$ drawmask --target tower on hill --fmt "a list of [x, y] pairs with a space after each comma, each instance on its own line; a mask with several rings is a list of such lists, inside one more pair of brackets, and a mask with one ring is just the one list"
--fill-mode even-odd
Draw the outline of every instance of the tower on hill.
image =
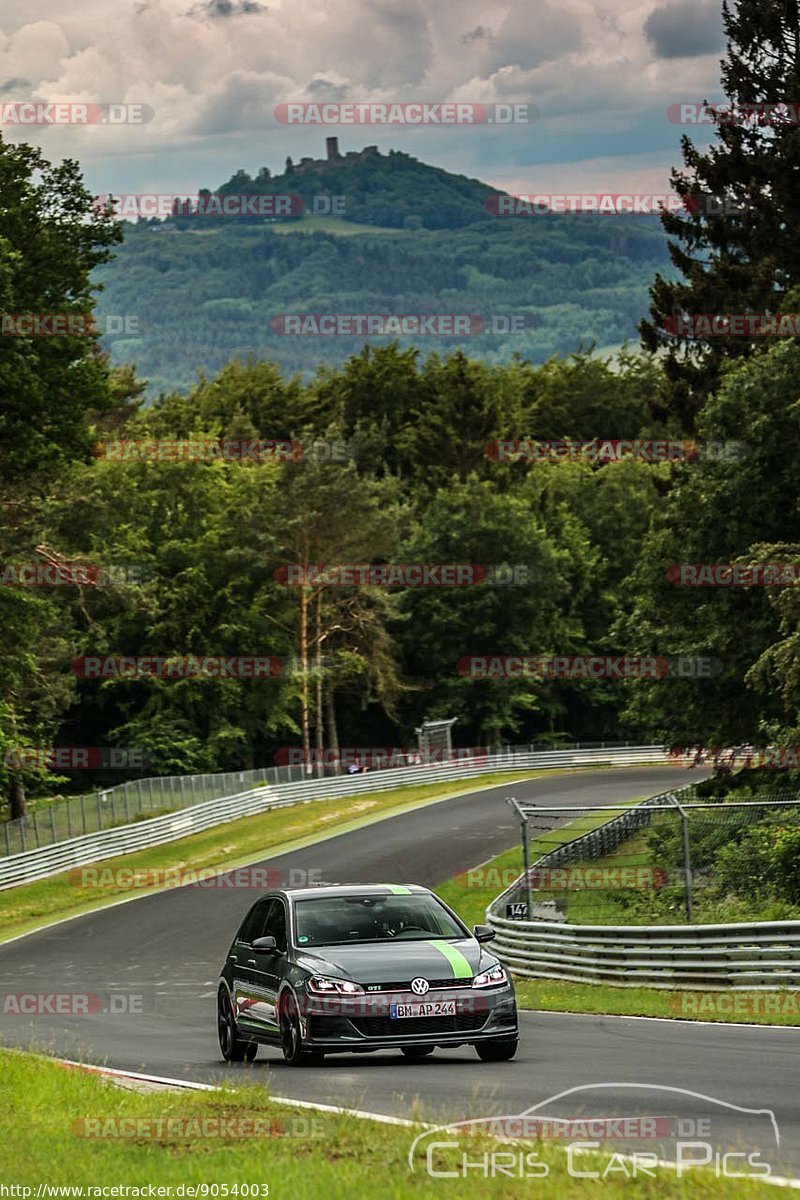
[[327, 162], [332, 163], [340, 161], [341, 157], [338, 145], [338, 136], [326, 137]]

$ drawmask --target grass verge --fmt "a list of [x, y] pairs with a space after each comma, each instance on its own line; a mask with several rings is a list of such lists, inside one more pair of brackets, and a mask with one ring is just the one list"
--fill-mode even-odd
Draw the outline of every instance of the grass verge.
[[[105, 1187], [170, 1188], [171, 1197], [190, 1194], [187, 1189], [217, 1185], [216, 1197], [242, 1197], [242, 1185], [261, 1184], [255, 1195], [310, 1200], [360, 1197], [393, 1200], [416, 1196], [447, 1200], [469, 1194], [507, 1200], [524, 1194], [547, 1200], [557, 1197], [596, 1197], [599, 1179], [576, 1178], [568, 1173], [566, 1153], [554, 1143], [539, 1142], [524, 1146], [535, 1158], [536, 1178], [482, 1177], [472, 1167], [464, 1177], [462, 1163], [481, 1161], [484, 1153], [503, 1153], [508, 1172], [508, 1154], [523, 1148], [473, 1136], [456, 1147], [436, 1152], [432, 1165], [438, 1172], [453, 1172], [455, 1177], [430, 1177], [422, 1155], [412, 1173], [407, 1159], [411, 1144], [419, 1130], [275, 1104], [261, 1086], [208, 1092], [165, 1092], [143, 1095], [108, 1085], [96, 1076], [64, 1068], [44, 1058], [0, 1050], [0, 1086], [4, 1100], [4, 1136], [0, 1142], [0, 1177], [7, 1186], [32, 1189], [26, 1195], [36, 1197], [39, 1185], [97, 1189]], [[764, 1195], [749, 1181], [718, 1180], [704, 1170], [688, 1171], [680, 1181], [669, 1167], [659, 1167], [650, 1178], [639, 1176], [635, 1184], [637, 1196], [653, 1200], [675, 1196], [690, 1198]], [[603, 1196], [615, 1200], [630, 1195], [630, 1178], [621, 1162], [594, 1153], [575, 1160], [575, 1170], [609, 1172], [603, 1183]]]
[[[210, 868], [234, 868], [320, 840], [334, 830], [339, 833], [432, 801], [525, 778], [574, 772], [537, 771], [525, 773], [515, 772], [464, 779], [462, 787], [454, 788], [453, 781], [388, 790], [376, 793], [309, 802], [232, 821], [164, 845], [102, 861], [102, 879], [108, 879], [119, 870], [152, 872], [180, 870], [187, 872]], [[88, 887], [73, 882], [68, 871], [57, 875], [0, 892], [0, 943], [54, 920], [84, 913], [129, 896], [158, 891], [158, 887], [131, 889], [130, 884], [110, 882]]]

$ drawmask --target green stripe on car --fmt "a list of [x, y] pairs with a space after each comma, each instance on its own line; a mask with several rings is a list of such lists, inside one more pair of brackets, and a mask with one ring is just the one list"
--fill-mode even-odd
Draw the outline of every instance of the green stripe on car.
[[401, 885], [385, 884], [380, 886], [385, 886], [391, 893], [404, 895], [411, 894], [411, 889]]
[[449, 942], [437, 940], [429, 940], [428, 944], [441, 953], [448, 961], [452, 969], [454, 978], [469, 978], [473, 977], [473, 971], [468, 961], [461, 951], [456, 948]]

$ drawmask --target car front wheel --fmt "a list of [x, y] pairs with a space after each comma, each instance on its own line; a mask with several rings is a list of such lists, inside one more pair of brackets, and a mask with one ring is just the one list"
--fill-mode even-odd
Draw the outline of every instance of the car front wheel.
[[290, 997], [281, 1005], [280, 1026], [280, 1036], [282, 1053], [286, 1063], [291, 1066], [306, 1066], [321, 1065], [325, 1057], [319, 1052], [308, 1051], [303, 1048], [302, 1034], [299, 1017], [294, 999]]
[[516, 1053], [518, 1046], [518, 1039], [500, 1039], [478, 1043], [475, 1047], [479, 1058], [485, 1062], [499, 1062], [511, 1060]]
[[253, 1062], [257, 1053], [257, 1043], [247, 1041], [239, 1037], [228, 992], [225, 988], [220, 988], [218, 995], [217, 1016], [218, 1036], [220, 1048], [223, 1059], [227, 1062]]

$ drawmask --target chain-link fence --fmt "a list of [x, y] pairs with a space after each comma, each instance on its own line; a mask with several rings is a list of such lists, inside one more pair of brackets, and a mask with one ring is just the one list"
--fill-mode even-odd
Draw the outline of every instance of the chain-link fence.
[[519, 920], [542, 920], [608, 926], [794, 920], [800, 918], [800, 800], [796, 792], [766, 794], [747, 800], [701, 800], [694, 785], [635, 804], [586, 808], [511, 803], [521, 822], [520, 874], [492, 908], [498, 915]]
[[[309, 778], [336, 777], [347, 773], [347, 765], [340, 762], [329, 761], [324, 763], [302, 764], [211, 774], [156, 777], [130, 781], [83, 796], [51, 802], [34, 808], [26, 818], [0, 822], [0, 855], [7, 856], [50, 845], [81, 835], [91, 833], [185, 808], [205, 800], [225, 798], [261, 785], [300, 782]], [[501, 752], [508, 755], [549, 751], [554, 749], [571, 750], [621, 749], [635, 744], [628, 742], [582, 742], [566, 745], [550, 741], [519, 746], [505, 746]], [[393, 755], [391, 769], [417, 765], [418, 754]], [[464, 752], [454, 748], [451, 752], [454, 759]], [[441, 761], [448, 761], [446, 753]]]

